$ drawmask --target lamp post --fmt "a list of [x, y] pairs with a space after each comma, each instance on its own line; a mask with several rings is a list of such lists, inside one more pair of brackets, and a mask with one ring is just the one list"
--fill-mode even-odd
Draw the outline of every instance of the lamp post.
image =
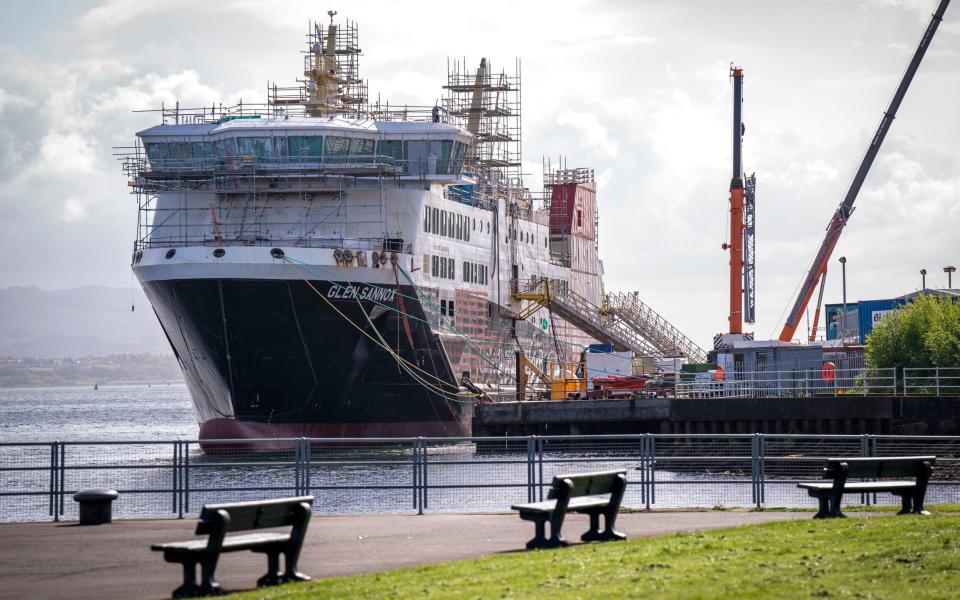
[[952, 290], [952, 273], [956, 271], [956, 266], [947, 266], [943, 268], [944, 272], [948, 274], [948, 284], [947, 288]]
[[847, 304], [846, 283], [845, 266], [847, 261], [845, 256], [842, 256], [838, 259], [842, 266], [842, 283], [843, 305], [843, 313], [841, 323], [841, 338], [845, 345], [846, 339], [846, 327], [848, 315], [847, 314]]
[[921, 268], [920, 273], [922, 277], [922, 290], [926, 290], [925, 278], [927, 273], [926, 269], [922, 269]]

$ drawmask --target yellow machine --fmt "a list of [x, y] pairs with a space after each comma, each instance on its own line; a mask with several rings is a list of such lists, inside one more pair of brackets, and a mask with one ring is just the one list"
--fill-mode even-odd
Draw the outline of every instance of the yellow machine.
[[537, 378], [548, 391], [540, 391], [540, 399], [548, 395], [550, 400], [564, 400], [573, 395], [582, 393], [586, 391], [585, 369], [582, 362], [564, 363], [557, 365], [547, 364], [546, 373], [529, 360], [522, 352], [516, 351], [517, 370], [517, 398], [519, 402], [526, 399], [531, 374]]

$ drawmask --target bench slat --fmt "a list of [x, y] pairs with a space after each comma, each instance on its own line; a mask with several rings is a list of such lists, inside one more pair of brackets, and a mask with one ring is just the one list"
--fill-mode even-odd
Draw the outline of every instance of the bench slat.
[[936, 463], [936, 456], [912, 456], [908, 457], [863, 457], [841, 458], [828, 458], [826, 467], [824, 471], [824, 477], [831, 478], [839, 471], [841, 463], [846, 463], [848, 467], [847, 476], [851, 478], [860, 478], [865, 477], [876, 478], [893, 477], [916, 476], [923, 463], [928, 461], [931, 465]]
[[[262, 545], [274, 543], [284, 543], [290, 541], [290, 535], [286, 533], [264, 532], [229, 536], [224, 537], [221, 552], [227, 552], [245, 550]], [[188, 552], [196, 552], [205, 550], [208, 542], [205, 538], [185, 541], [151, 545], [152, 550], [157, 551], [174, 550]]]
[[[870, 492], [877, 491], [911, 489], [916, 488], [916, 482], [910, 481], [886, 481], [864, 482], [851, 482], [847, 481], [844, 486], [844, 493], [866, 491]], [[802, 483], [797, 486], [804, 489], [823, 490], [833, 490], [833, 483]]]
[[[568, 510], [574, 510], [586, 508], [594, 508], [605, 507], [609, 505], [609, 500], [600, 498], [586, 497], [580, 497], [576, 498], [571, 498], [568, 505]], [[546, 500], [540, 502], [515, 505], [511, 506], [511, 510], [517, 510], [522, 512], [545, 513], [550, 513], [555, 509], [557, 500]]]
[[616, 470], [618, 471], [595, 472], [576, 474], [556, 475], [548, 497], [555, 498], [558, 482], [565, 480], [569, 480], [573, 485], [571, 492], [571, 497], [586, 496], [611, 493], [616, 484], [617, 477], [620, 475], [626, 475], [626, 470]]
[[289, 526], [294, 524], [297, 519], [297, 508], [300, 503], [305, 502], [312, 505], [312, 497], [298, 497], [285, 499], [262, 501], [216, 504], [206, 505], [202, 510], [196, 532], [199, 535], [212, 533], [214, 526], [211, 521], [218, 520], [217, 512], [224, 509], [230, 516], [230, 521], [225, 532], [244, 531], [254, 529]]

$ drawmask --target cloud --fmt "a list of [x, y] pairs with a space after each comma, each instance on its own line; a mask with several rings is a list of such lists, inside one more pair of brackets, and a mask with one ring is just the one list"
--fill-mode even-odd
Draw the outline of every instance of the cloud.
[[34, 102], [28, 98], [11, 93], [1, 88], [0, 89], [0, 114], [2, 114], [5, 110], [15, 108], [24, 108], [34, 106]]
[[611, 136], [607, 128], [595, 114], [567, 110], [560, 114], [556, 121], [558, 125], [571, 127], [579, 134], [582, 146], [595, 157], [604, 158], [615, 158], [619, 153], [619, 148], [615, 137]]

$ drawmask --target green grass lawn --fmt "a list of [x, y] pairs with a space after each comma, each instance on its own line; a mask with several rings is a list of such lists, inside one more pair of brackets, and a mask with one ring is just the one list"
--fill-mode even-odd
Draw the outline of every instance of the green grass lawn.
[[745, 526], [731, 529], [577, 546], [563, 549], [499, 555], [473, 560], [284, 586], [236, 595], [237, 599], [268, 598], [607, 598], [632, 597], [705, 598], [946, 598], [960, 596], [960, 514], [945, 514], [929, 516], [884, 516], [827, 520], [804, 520]]

